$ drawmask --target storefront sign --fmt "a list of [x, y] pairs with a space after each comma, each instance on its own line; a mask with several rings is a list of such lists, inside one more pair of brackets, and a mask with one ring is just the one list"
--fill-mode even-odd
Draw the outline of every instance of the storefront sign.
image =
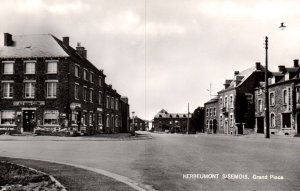
[[97, 111], [102, 112], [103, 112], [103, 109], [101, 108], [97, 108]]
[[45, 105], [45, 101], [14, 101], [13, 104], [15, 106], [40, 106]]

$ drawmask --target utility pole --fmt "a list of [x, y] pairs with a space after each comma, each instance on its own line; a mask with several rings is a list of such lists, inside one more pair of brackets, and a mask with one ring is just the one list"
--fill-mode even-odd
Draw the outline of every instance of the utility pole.
[[187, 122], [187, 134], [189, 134], [189, 113], [190, 115], [189, 108], [189, 102], [188, 105], [188, 109]]
[[268, 38], [266, 35], [265, 40], [265, 108], [265, 121], [266, 127], [265, 138], [270, 138], [270, 134], [269, 113], [269, 99], [268, 82]]

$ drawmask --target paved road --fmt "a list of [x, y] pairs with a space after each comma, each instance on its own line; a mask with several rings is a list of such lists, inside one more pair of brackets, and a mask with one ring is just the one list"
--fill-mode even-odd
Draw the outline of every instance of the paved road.
[[[274, 137], [269, 140], [260, 137], [200, 135], [186, 135], [152, 134], [153, 139], [147, 140], [121, 141], [109, 141], [83, 140], [63, 141], [37, 140], [33, 137], [25, 141], [21, 140], [0, 140], [0, 156], [35, 158], [43, 160], [52, 160], [75, 164], [95, 168], [103, 169], [129, 178], [145, 185], [151, 185], [154, 189], [161, 190], [278, 190], [299, 190], [300, 186], [300, 138], [282, 138]], [[183, 174], [195, 174], [219, 174], [219, 179], [183, 179]], [[284, 176], [284, 180], [255, 180], [251, 178], [254, 174], [262, 176], [267, 175], [268, 179], [270, 175]], [[222, 179], [222, 174], [233, 174], [241, 174], [250, 178], [245, 180], [227, 179]]]

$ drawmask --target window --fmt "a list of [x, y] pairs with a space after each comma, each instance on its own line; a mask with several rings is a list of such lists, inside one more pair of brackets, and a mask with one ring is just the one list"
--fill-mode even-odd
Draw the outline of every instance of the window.
[[271, 94], [270, 92], [270, 106], [274, 106], [275, 104], [275, 95], [273, 91]]
[[289, 107], [289, 111], [291, 108], [290, 109], [291, 103], [291, 88], [288, 88], [288, 93], [287, 98], [288, 96], [287, 101]]
[[83, 76], [84, 80], [87, 80], [87, 70], [85, 68], [83, 71]]
[[[225, 98], [224, 103], [224, 107], [227, 108], [228, 104], [227, 100], [229, 99], [226, 97]], [[227, 110], [227, 109], [226, 108], [226, 110]]]
[[25, 74], [35, 74], [35, 62], [26, 62], [25, 65]]
[[74, 97], [75, 99], [79, 99], [79, 85], [77, 84], [75, 84], [74, 91]]
[[86, 117], [87, 113], [85, 111], [82, 117], [82, 125], [85, 126], [86, 126]]
[[13, 62], [4, 62], [3, 65], [3, 74], [13, 74]]
[[115, 99], [115, 110], [118, 110], [119, 108], [118, 101], [119, 103], [118, 99]]
[[90, 89], [90, 97], [89, 95], [90, 99], [91, 104], [93, 101], [93, 89]]
[[56, 74], [57, 72], [57, 62], [51, 61], [47, 63], [47, 73], [52, 74]]
[[207, 107], [206, 112], [206, 116], [209, 116], [209, 109]]
[[111, 126], [114, 127], [115, 127], [114, 121], [115, 123], [114, 118], [114, 116], [111, 116]]
[[274, 113], [271, 113], [270, 119], [271, 121], [271, 128], [275, 128], [275, 123], [276, 125], [275, 121], [275, 117]]
[[11, 82], [2, 82], [3, 94], [3, 98], [13, 98], [13, 83]]
[[262, 104], [262, 100], [260, 98], [258, 101], [258, 112], [262, 112], [263, 110], [263, 109], [262, 106], [263, 108]]
[[262, 88], [259, 88], [257, 92], [257, 95], [261, 95], [262, 93]]
[[109, 115], [107, 115], [106, 120], [106, 127], [110, 127], [110, 119]]
[[230, 126], [233, 127], [233, 114], [230, 114]]
[[102, 82], [102, 77], [100, 75], [99, 80], [99, 85], [101, 88], [103, 83]]
[[88, 92], [87, 87], [84, 87], [83, 90], [83, 97], [84, 101], [87, 101], [88, 96]]
[[233, 95], [230, 95], [229, 102], [230, 108], [233, 108]]
[[47, 98], [56, 98], [57, 94], [57, 82], [47, 82]]
[[79, 66], [77, 65], [76, 64], [74, 69], [75, 71], [74, 75], [77, 77], [79, 77]]
[[287, 90], [283, 90], [283, 104], [286, 105], [288, 101]]
[[296, 90], [296, 100], [297, 104], [300, 104], [300, 87], [297, 87]]
[[25, 92], [24, 90], [25, 96], [24, 94], [25, 98], [34, 98], [35, 96], [35, 83], [33, 82], [25, 82], [24, 85]]
[[216, 108], [214, 106], [214, 116], [216, 116]]
[[[118, 127], [119, 125], [118, 116], [116, 116], [115, 119], [115, 126]], [[142, 126], [142, 123], [141, 124]]]
[[114, 98], [112, 96], [111, 101], [111, 109], [114, 109]]
[[89, 124], [92, 125], [93, 123], [93, 113], [89, 113]]
[[1, 119], [1, 125], [14, 125], [15, 123], [15, 111], [1, 111], [1, 116], [0, 121]]
[[109, 108], [109, 104], [110, 100], [108, 95], [106, 98], [106, 108]]
[[220, 106], [221, 109], [223, 105], [223, 100], [221, 96], [220, 100], [220, 104], [221, 108]]
[[102, 118], [102, 114], [100, 113], [98, 113], [98, 125], [102, 125], [103, 123]]
[[222, 116], [221, 114], [220, 116], [220, 126], [222, 126], [223, 125]]
[[72, 111], [72, 118], [71, 116], [72, 120], [72, 124], [74, 125], [77, 125], [79, 115], [77, 111]]
[[102, 92], [99, 92], [99, 100], [98, 100], [100, 105], [102, 105]]
[[90, 79], [90, 82], [93, 83], [93, 72], [90, 72], [90, 77], [89, 75]]
[[44, 111], [44, 125], [58, 125], [59, 113], [57, 110], [48, 110]]

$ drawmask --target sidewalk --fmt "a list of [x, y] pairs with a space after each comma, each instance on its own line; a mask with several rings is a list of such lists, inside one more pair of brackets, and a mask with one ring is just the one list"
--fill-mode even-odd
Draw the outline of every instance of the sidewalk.
[[25, 159], [19, 159], [3, 157], [0, 157], [0, 161], [7, 161], [33, 168], [40, 171], [44, 172], [54, 177], [64, 186], [65, 186], [68, 191], [81, 191], [85, 190], [92, 191], [112, 191], [110, 190], [119, 191], [131, 191], [135, 189], [124, 183], [118, 181], [112, 178], [94, 172], [79, 168], [67, 165], [55, 163], [46, 162], [42, 161]]
[[0, 135], [0, 141], [124, 141], [137, 140], [141, 140], [152, 139], [152, 136], [149, 134], [137, 134], [136, 136], [132, 136], [131, 137], [129, 133], [121, 133], [117, 134], [100, 134], [89, 136], [68, 137], [48, 136], [38, 136], [32, 135], [20, 136], [4, 135], [6, 134]]

